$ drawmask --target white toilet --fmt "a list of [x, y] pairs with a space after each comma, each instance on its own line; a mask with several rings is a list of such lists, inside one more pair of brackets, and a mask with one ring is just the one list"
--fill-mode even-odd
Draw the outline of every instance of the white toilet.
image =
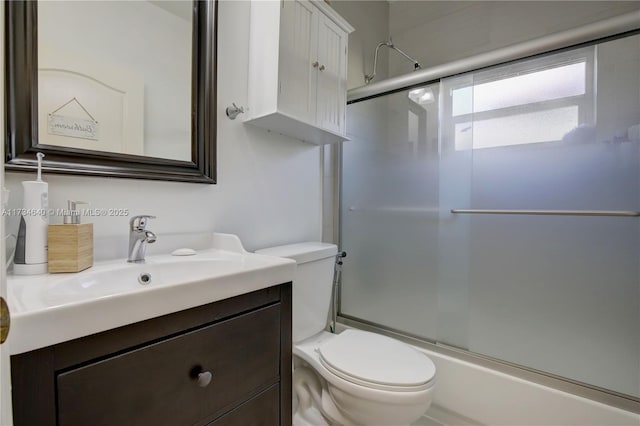
[[293, 285], [294, 418], [293, 425], [409, 425], [423, 415], [430, 406], [435, 380], [435, 366], [426, 355], [397, 340], [374, 333], [351, 329], [335, 334], [325, 331], [331, 300], [334, 265], [337, 249], [336, 245], [314, 242], [310, 242], [263, 249], [255, 253], [294, 259], [297, 263], [297, 270]]

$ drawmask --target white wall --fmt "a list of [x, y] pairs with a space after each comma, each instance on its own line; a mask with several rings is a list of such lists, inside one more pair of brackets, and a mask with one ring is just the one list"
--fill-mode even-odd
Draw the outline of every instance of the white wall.
[[[218, 165], [218, 185], [209, 185], [137, 180], [69, 176], [45, 174], [44, 179], [49, 182], [49, 203], [51, 208], [64, 208], [68, 199], [80, 200], [90, 202], [92, 208], [129, 208], [132, 215], [145, 213], [158, 216], [148, 225], [162, 240], [164, 234], [188, 232], [214, 231], [238, 234], [249, 250], [277, 244], [306, 240], [318, 240], [321, 235], [321, 200], [322, 180], [320, 148], [244, 124], [241, 117], [232, 122], [225, 116], [224, 109], [233, 102], [239, 105], [247, 105], [248, 42], [250, 3], [245, 1], [220, 1], [218, 11], [218, 115], [217, 147]], [[119, 248], [118, 257], [127, 256], [128, 217], [102, 217], [93, 219], [96, 241], [109, 240]], [[20, 181], [32, 179], [36, 174], [8, 172], [6, 176], [6, 184], [11, 191], [10, 207], [19, 207], [22, 201]], [[16, 232], [18, 220], [14, 216], [8, 220], [8, 232]]]
[[[389, 29], [395, 44], [419, 61], [425, 68], [481, 53], [622, 14], [640, 8], [640, 1], [510, 1], [500, 2], [478, 1], [392, 1], [389, 8]], [[389, 67], [389, 76], [401, 75], [412, 71], [411, 64], [399, 55], [394, 55], [391, 59]]]
[[[389, 3], [385, 1], [366, 1], [339, 0], [331, 2], [331, 6], [355, 28], [354, 32], [349, 35], [348, 81], [346, 86], [350, 89], [364, 85], [364, 74], [372, 74], [375, 48], [379, 42], [387, 40], [389, 33]], [[376, 82], [387, 77], [388, 57], [387, 52], [381, 52], [378, 59]]]

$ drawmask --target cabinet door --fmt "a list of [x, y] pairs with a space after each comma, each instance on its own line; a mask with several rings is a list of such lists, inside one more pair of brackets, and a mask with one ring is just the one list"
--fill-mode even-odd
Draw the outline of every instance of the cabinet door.
[[318, 27], [318, 59], [320, 64], [318, 68], [317, 111], [317, 123], [319, 127], [340, 134], [345, 134], [346, 97], [347, 49], [347, 34], [332, 21], [323, 15], [319, 20]]
[[279, 89], [278, 108], [283, 112], [304, 122], [314, 124], [316, 119], [316, 100], [317, 50], [317, 36], [319, 11], [307, 0], [282, 1], [280, 54], [279, 63]]

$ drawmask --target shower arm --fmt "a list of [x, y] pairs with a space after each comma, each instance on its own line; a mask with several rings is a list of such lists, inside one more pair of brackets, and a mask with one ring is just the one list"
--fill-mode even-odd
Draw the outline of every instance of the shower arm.
[[421, 67], [418, 61], [417, 61], [402, 50], [398, 48], [393, 44], [392, 39], [389, 39], [389, 41], [380, 42], [377, 46], [375, 50], [374, 58], [373, 73], [370, 75], [365, 74], [365, 84], [368, 84], [375, 78], [376, 74], [378, 54], [380, 47], [385, 46], [391, 49], [396, 51], [402, 55], [407, 59], [414, 64], [414, 69], [420, 69]]

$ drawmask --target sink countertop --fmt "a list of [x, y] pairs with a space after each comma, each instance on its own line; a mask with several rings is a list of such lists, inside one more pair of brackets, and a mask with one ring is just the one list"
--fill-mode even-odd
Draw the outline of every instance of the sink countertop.
[[[194, 256], [174, 256], [168, 255], [148, 256], [145, 264], [130, 264], [125, 260], [97, 262], [93, 267], [79, 273], [26, 276], [9, 275], [7, 281], [8, 301], [11, 312], [11, 330], [5, 346], [11, 354], [18, 354], [141, 321], [292, 281], [294, 276], [296, 265], [292, 260], [255, 254], [246, 252], [237, 236], [225, 234], [214, 234], [213, 248], [199, 251]], [[138, 284], [137, 277], [143, 272], [151, 273], [152, 281], [147, 285]]]

